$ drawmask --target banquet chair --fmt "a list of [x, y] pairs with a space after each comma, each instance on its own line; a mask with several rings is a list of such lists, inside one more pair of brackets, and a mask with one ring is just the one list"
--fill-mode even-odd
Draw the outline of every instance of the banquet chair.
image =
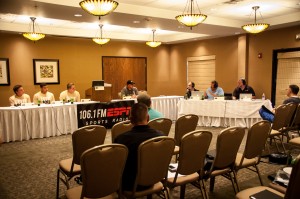
[[128, 150], [126, 146], [119, 144], [110, 144], [104, 145], [96, 146], [92, 148], [85, 151], [82, 155], [80, 161], [83, 185], [72, 188], [67, 190], [66, 195], [67, 199], [92, 198], [112, 198], [117, 191], [120, 195], [120, 192], [122, 175], [128, 154]]
[[[168, 167], [174, 150], [175, 144], [175, 140], [166, 136], [160, 136], [145, 141], [139, 145], [138, 152], [138, 158], [137, 175], [135, 181], [134, 186], [132, 191], [124, 191], [122, 194], [128, 198], [137, 198], [145, 196], [150, 197], [155, 193], [163, 194], [165, 198], [169, 198], [169, 194], [168, 190], [166, 186], [166, 180], [168, 172]], [[150, 186], [148, 189], [140, 191], [136, 190], [138, 185], [145, 186]]]
[[259, 170], [257, 166], [260, 162], [261, 157], [263, 150], [264, 150], [267, 139], [271, 130], [271, 123], [268, 121], [264, 120], [256, 123], [248, 130], [248, 133], [245, 148], [243, 153], [237, 153], [237, 156], [235, 162], [235, 170], [237, 173], [240, 169], [245, 168], [257, 173], [258, 177], [260, 181], [261, 185], [263, 185]]
[[174, 137], [176, 142], [176, 146], [174, 150], [174, 155], [176, 155], [176, 160], [177, 162], [177, 157], [179, 153], [179, 149], [181, 138], [186, 134], [195, 130], [197, 126], [199, 118], [197, 115], [192, 114], [188, 114], [178, 118], [175, 123], [175, 130]]
[[[77, 129], [79, 130], [74, 131], [72, 135], [73, 157], [71, 158], [65, 159], [60, 161], [59, 163], [59, 167], [57, 171], [57, 184], [56, 197], [59, 198], [59, 182], [62, 181], [66, 186], [68, 190], [70, 188], [69, 181], [75, 176], [81, 174], [80, 162], [80, 158], [83, 152], [92, 147], [103, 144], [105, 139], [106, 133], [107, 131], [105, 127], [98, 125], [89, 125], [91, 126], [87, 126]], [[63, 177], [60, 176], [62, 175]]]
[[115, 138], [121, 134], [126, 132], [132, 129], [133, 125], [131, 124], [130, 120], [126, 120], [126, 121], [119, 122], [113, 125], [113, 127], [111, 129], [111, 140], [113, 144], [115, 139]]
[[298, 135], [300, 135], [299, 133], [300, 127], [300, 105], [299, 103], [296, 109], [295, 114], [292, 121], [291, 126], [290, 125], [289, 131], [297, 131]]
[[270, 187], [262, 186], [254, 187], [243, 190], [236, 194], [236, 199], [249, 199], [252, 195], [262, 191], [267, 190], [274, 193], [276, 195], [285, 199], [294, 199], [299, 198], [300, 194], [299, 183], [300, 185], [300, 155], [297, 156], [299, 157], [297, 157], [294, 165], [293, 166], [289, 181], [285, 194]]
[[176, 169], [174, 177], [168, 176], [167, 185], [170, 189], [170, 194], [172, 194], [173, 189], [178, 186], [180, 186], [180, 199], [183, 199], [185, 195], [185, 188], [187, 183], [197, 182], [197, 186], [200, 190], [203, 198], [208, 198], [208, 196], [205, 187], [205, 183], [203, 178], [204, 172], [203, 168], [204, 168], [205, 159], [212, 137], [212, 133], [208, 131], [197, 130], [186, 134], [182, 138], [180, 143], [180, 147], [177, 170]]
[[[216, 145], [216, 154], [211, 167], [206, 173], [207, 178], [210, 178], [210, 191], [213, 191], [214, 187], [215, 179], [216, 176], [221, 175], [226, 178], [231, 180], [232, 185], [235, 192], [239, 191], [239, 188], [234, 167], [237, 154], [238, 150], [243, 139], [245, 133], [245, 129], [241, 127], [231, 127], [225, 129], [221, 131], [217, 138]], [[231, 173], [233, 173], [233, 179], [231, 174]]]
[[172, 120], [167, 118], [155, 118], [157, 119], [150, 120], [148, 123], [148, 125], [152, 128], [157, 130], [160, 131], [166, 135], [164, 136], [168, 136], [172, 125]]
[[286, 153], [286, 151], [285, 147], [283, 143], [283, 134], [285, 131], [290, 121], [288, 121], [290, 112], [290, 107], [292, 106], [285, 105], [281, 105], [276, 108], [276, 111], [274, 116], [274, 120], [272, 125], [271, 132], [269, 136], [269, 142], [271, 146], [273, 139], [278, 152], [280, 151], [278, 145], [276, 141], [278, 140], [280, 143], [283, 149], [284, 153]]

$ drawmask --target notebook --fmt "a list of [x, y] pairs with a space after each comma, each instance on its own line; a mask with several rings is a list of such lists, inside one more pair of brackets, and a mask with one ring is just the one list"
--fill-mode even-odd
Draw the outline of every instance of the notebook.
[[255, 194], [249, 196], [250, 199], [282, 199], [284, 198], [266, 189], [264, 190], [259, 192]]

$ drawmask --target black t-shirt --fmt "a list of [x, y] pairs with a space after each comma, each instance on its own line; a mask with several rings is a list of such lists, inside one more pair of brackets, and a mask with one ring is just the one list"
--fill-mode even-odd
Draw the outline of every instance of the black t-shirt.
[[[132, 191], [133, 189], [134, 184], [137, 172], [138, 150], [139, 145], [143, 142], [149, 139], [160, 136], [164, 136], [164, 134], [156, 130], [151, 128], [147, 125], [137, 125], [139, 126], [134, 126], [131, 131], [126, 132], [120, 135], [115, 138], [114, 142], [117, 143], [125, 145], [128, 149], [129, 152], [128, 155], [122, 178], [122, 186], [123, 190], [128, 191]], [[142, 190], [144, 188], [140, 186], [139, 185], [138, 190]]]
[[247, 85], [246, 85], [243, 91], [240, 87], [235, 88], [235, 90], [233, 92], [233, 96], [237, 99], [239, 99], [240, 95], [240, 93], [251, 93], [253, 97], [254, 95], [255, 97], [255, 93], [253, 89], [253, 88]]

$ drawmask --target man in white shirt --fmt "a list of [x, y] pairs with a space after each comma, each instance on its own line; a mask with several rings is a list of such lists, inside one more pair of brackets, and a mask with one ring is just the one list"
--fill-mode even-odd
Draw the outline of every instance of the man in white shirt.
[[78, 91], [76, 91], [75, 84], [73, 83], [68, 83], [67, 86], [67, 90], [64, 91], [60, 93], [60, 97], [58, 98], [62, 101], [64, 101], [68, 102], [72, 100], [72, 98], [74, 102], [80, 102], [80, 95]]
[[29, 103], [31, 102], [30, 97], [27, 93], [26, 95], [24, 89], [22, 86], [23, 85], [15, 85], [13, 88], [13, 90], [15, 94], [16, 95], [14, 95], [9, 98], [9, 102], [11, 106], [17, 105], [21, 105], [21, 103]]
[[49, 104], [55, 101], [55, 99], [53, 93], [52, 93], [48, 91], [48, 87], [45, 83], [41, 83], [40, 85], [40, 89], [41, 89], [38, 93], [34, 94], [33, 98], [33, 102], [36, 104], [42, 103]]

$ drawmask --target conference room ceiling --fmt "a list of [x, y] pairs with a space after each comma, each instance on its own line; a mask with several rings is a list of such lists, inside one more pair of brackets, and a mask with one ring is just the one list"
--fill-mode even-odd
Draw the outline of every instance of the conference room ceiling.
[[[260, 6], [257, 15], [257, 21], [271, 24], [269, 30], [291, 26], [300, 26], [300, 0], [197, 0], [201, 13], [208, 16], [206, 20], [201, 24], [191, 29], [180, 24], [175, 18], [175, 16], [182, 14], [186, 4], [186, 0], [116, 0], [120, 4], [113, 13], [103, 17], [99, 21], [98, 17], [89, 14], [80, 8], [79, 4], [80, 0], [0, 0], [0, 31], [20, 33], [29, 31], [30, 17], [33, 16], [37, 18], [38, 30], [48, 36], [59, 36], [89, 38], [95, 37], [99, 32], [99, 23], [103, 24], [103, 37], [107, 37], [113, 40], [121, 40], [139, 42], [152, 40], [152, 29], [156, 29], [155, 40], [159, 40], [166, 44], [176, 43], [241, 34], [245, 33], [240, 26], [250, 23], [254, 23], [254, 15], [253, 6]], [[82, 15], [81, 17], [75, 17], [76, 13]]]

